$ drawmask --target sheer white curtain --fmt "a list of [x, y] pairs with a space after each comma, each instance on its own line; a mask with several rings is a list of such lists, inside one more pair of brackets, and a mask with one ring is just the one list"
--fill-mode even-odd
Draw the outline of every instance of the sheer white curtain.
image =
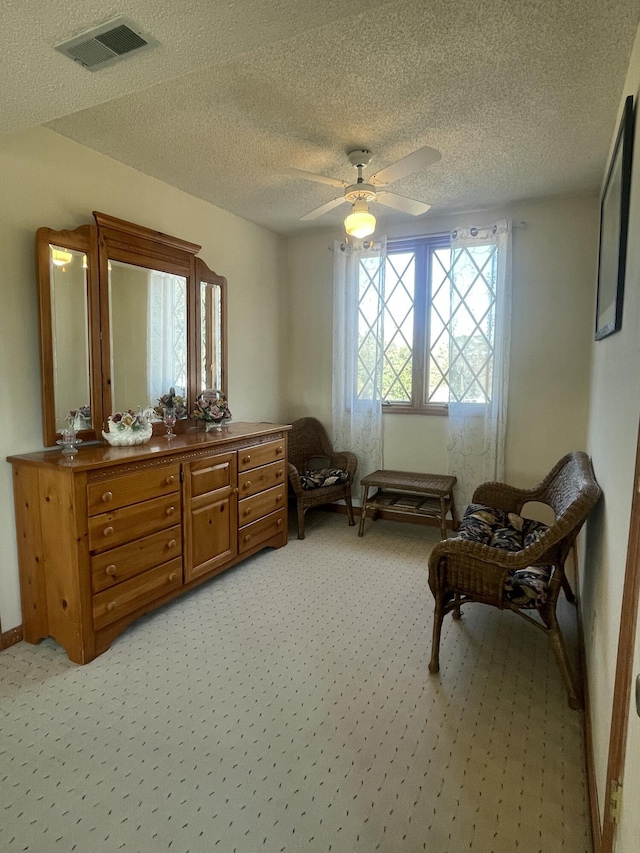
[[[450, 383], [448, 457], [448, 473], [457, 476], [455, 494], [458, 511], [462, 514], [470, 502], [475, 488], [486, 480], [504, 480], [504, 470], [511, 325], [511, 223], [504, 220], [488, 227], [468, 227], [455, 229], [451, 235], [452, 261], [450, 348]], [[467, 305], [475, 318], [471, 321]]]
[[358, 462], [353, 501], [360, 503], [360, 479], [383, 466], [382, 439], [382, 413], [381, 400], [383, 355], [384, 277], [386, 257], [386, 237], [357, 246], [336, 242], [334, 246], [334, 312], [332, 406], [333, 428], [333, 442], [336, 450], [349, 450], [356, 454]]
[[178, 395], [183, 396], [186, 392], [186, 355], [185, 318], [178, 315], [183, 312], [186, 302], [185, 281], [183, 277], [157, 271], [149, 271], [148, 292], [147, 386], [150, 405], [155, 405], [157, 400], [168, 392], [172, 386]]

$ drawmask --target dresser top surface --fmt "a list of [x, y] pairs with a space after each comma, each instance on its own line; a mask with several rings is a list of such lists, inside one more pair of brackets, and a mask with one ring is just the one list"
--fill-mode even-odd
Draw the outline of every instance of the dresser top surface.
[[198, 427], [189, 428], [168, 440], [165, 435], [153, 436], [148, 443], [129, 447], [115, 447], [103, 442], [94, 442], [79, 446], [77, 455], [71, 459], [67, 459], [59, 449], [50, 449], [6, 457], [11, 464], [27, 463], [69, 468], [81, 471], [162, 457], [170, 458], [185, 453], [208, 448], [222, 451], [227, 447], [232, 450], [236, 444], [261, 438], [266, 440], [290, 429], [290, 425], [268, 423], [232, 422], [219, 431], [206, 432]]

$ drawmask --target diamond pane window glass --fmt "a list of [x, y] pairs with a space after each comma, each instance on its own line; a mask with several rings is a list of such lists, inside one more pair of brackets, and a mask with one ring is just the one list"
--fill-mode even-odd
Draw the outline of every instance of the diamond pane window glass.
[[495, 246], [480, 246], [462, 249], [454, 253], [451, 269], [451, 315], [449, 321], [449, 373], [448, 380], [451, 401], [474, 403], [487, 403], [491, 398], [491, 389], [494, 343], [496, 262], [497, 258]]
[[414, 252], [388, 253], [385, 276], [386, 284], [384, 322], [384, 342], [382, 398], [384, 402], [405, 403], [412, 402], [412, 384], [414, 329], [415, 274], [416, 266]]
[[451, 304], [452, 294], [451, 281], [449, 277], [451, 252], [449, 248], [440, 248], [431, 252], [430, 277], [431, 284], [428, 311], [428, 351], [429, 355], [428, 362], [426, 399], [428, 403], [445, 404], [449, 402], [449, 390], [448, 381], [450, 350], [450, 336], [449, 323], [451, 315]]
[[359, 382], [363, 397], [370, 393], [374, 366], [381, 354], [383, 367], [382, 400], [396, 412], [428, 412], [443, 408], [451, 402], [485, 403], [490, 401], [493, 375], [496, 294], [497, 250], [494, 245], [480, 245], [452, 251], [447, 235], [388, 241], [385, 269], [385, 308], [379, 313], [378, 295], [371, 297], [375, 276], [362, 270], [360, 283]]
[[380, 260], [376, 257], [365, 257], [360, 260], [358, 281], [359, 293], [357, 387], [357, 398], [361, 400], [374, 400], [375, 390], [375, 377], [379, 367], [381, 354], [383, 317], [380, 308], [380, 294], [384, 280], [380, 273]]

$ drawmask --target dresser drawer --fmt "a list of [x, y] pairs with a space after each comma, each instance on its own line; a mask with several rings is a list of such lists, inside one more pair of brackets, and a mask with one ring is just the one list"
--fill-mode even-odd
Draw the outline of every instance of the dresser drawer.
[[147, 501], [131, 506], [124, 507], [111, 512], [97, 515], [89, 519], [89, 543], [90, 551], [97, 552], [112, 548], [164, 529], [181, 522], [181, 500], [179, 492], [172, 495]]
[[180, 556], [182, 552], [182, 532], [180, 526], [175, 526], [155, 534], [138, 539], [132, 542], [91, 557], [92, 587], [94, 593], [98, 593], [115, 585]]
[[194, 498], [224, 489], [231, 489], [235, 487], [235, 479], [236, 469], [235, 464], [236, 456], [235, 452], [217, 455], [206, 459], [191, 462], [188, 466], [188, 476], [190, 480], [191, 497]]
[[241, 472], [281, 460], [285, 459], [285, 440], [281, 440], [238, 451], [238, 468]]
[[286, 497], [286, 488], [284, 484], [259, 493], [251, 497], [239, 501], [238, 508], [238, 522], [239, 526], [243, 526], [279, 509], [285, 505]]
[[239, 497], [241, 499], [256, 494], [261, 491], [268, 489], [286, 482], [285, 469], [285, 463], [282, 461], [266, 465], [259, 468], [240, 473], [238, 477]]
[[89, 482], [87, 488], [88, 509], [89, 515], [95, 515], [178, 491], [180, 487], [180, 464], [175, 464], [124, 474], [95, 482]]
[[285, 527], [286, 511], [282, 509], [240, 529], [239, 534], [239, 553], [242, 554], [283, 531]]
[[118, 585], [111, 589], [101, 592], [93, 597], [93, 617], [94, 629], [98, 630], [133, 612], [148, 603], [153, 601], [173, 589], [182, 585], [182, 560], [179, 558], [151, 570]]

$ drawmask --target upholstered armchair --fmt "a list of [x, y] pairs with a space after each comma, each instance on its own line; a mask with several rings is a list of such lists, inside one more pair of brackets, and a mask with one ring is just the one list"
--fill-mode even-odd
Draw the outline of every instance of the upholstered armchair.
[[[577, 709], [582, 707], [581, 693], [572, 675], [563, 638], [556, 615], [556, 605], [561, 587], [570, 601], [575, 600], [565, 573], [565, 562], [579, 532], [601, 493], [588, 456], [581, 451], [564, 456], [538, 486], [527, 491], [496, 482], [485, 483], [476, 489], [456, 536], [437, 544], [429, 557], [429, 584], [435, 599], [432, 654], [429, 668], [432, 673], [439, 671], [439, 649], [443, 617], [451, 611], [454, 618], [460, 618], [462, 606], [472, 602], [488, 604], [501, 609], [510, 609], [547, 634], [567, 691], [570, 707]], [[554, 510], [555, 520], [549, 525], [521, 517], [522, 506], [531, 501], [545, 503]], [[539, 618], [532, 618], [531, 613], [537, 613]]]
[[297, 503], [298, 539], [305, 539], [304, 517], [307, 510], [313, 507], [343, 499], [346, 503], [349, 525], [355, 525], [351, 496], [351, 491], [358, 461], [352, 452], [334, 452], [323, 426], [314, 418], [306, 417], [298, 420], [292, 424], [288, 442], [288, 468], [289, 482]]

